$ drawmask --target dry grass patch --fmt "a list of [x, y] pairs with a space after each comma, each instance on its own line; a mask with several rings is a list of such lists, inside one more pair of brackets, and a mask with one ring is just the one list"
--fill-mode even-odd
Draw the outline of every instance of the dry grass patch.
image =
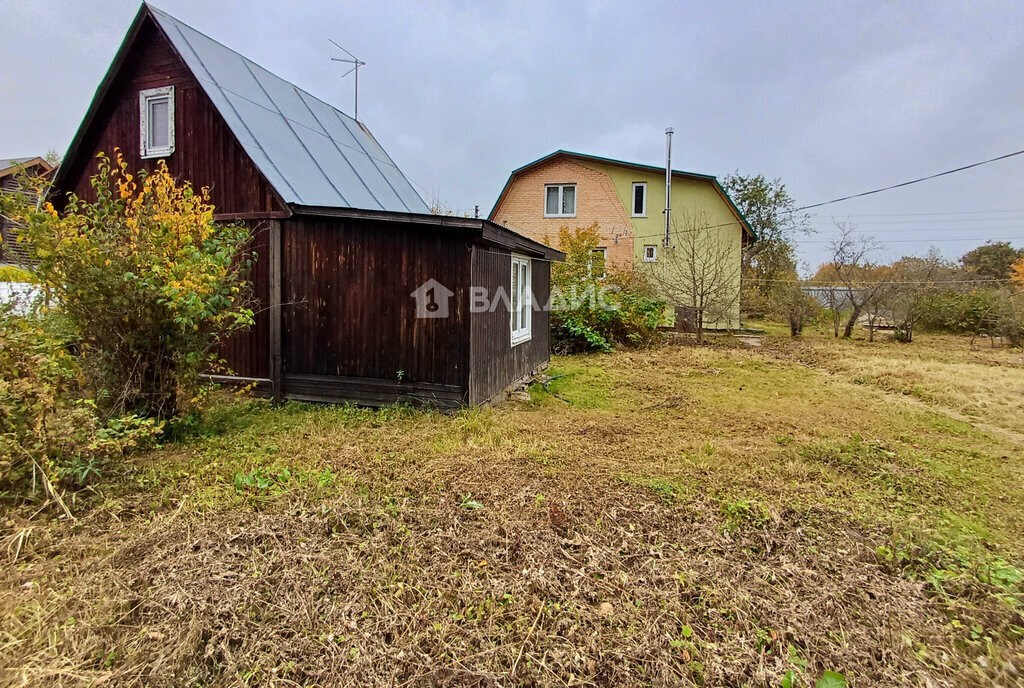
[[972, 419], [1018, 433], [1024, 432], [1024, 351], [1008, 347], [990, 347], [987, 343], [972, 348], [966, 338], [947, 335], [919, 335], [911, 345], [892, 342], [839, 342], [810, 338], [795, 347], [803, 358], [858, 383], [876, 385], [888, 391], [909, 395]]
[[0, 678], [16, 685], [545, 686], [812, 685], [826, 671], [842, 671], [851, 686], [1015, 685], [1024, 669], [1022, 455], [1010, 437], [982, 431], [878, 386], [858, 384], [814, 358], [808, 344], [778, 343], [756, 352], [724, 343], [555, 360], [551, 393], [534, 387], [530, 401], [446, 416], [400, 409], [377, 411], [292, 405], [276, 410], [257, 403], [227, 408], [210, 422], [206, 436], [140, 457], [73, 502], [78, 521], [70, 524], [39, 504], [7, 504], [2, 519], [7, 542], [23, 535], [0, 575]]

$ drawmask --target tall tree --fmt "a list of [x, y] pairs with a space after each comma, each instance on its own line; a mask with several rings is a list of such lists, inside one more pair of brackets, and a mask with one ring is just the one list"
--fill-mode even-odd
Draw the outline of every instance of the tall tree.
[[723, 178], [722, 185], [759, 239], [744, 250], [742, 265], [745, 295], [769, 304], [784, 285], [781, 281], [796, 271], [795, 242], [799, 236], [811, 232], [808, 217], [795, 211], [796, 203], [780, 178], [769, 179], [762, 175], [741, 175], [738, 171]]
[[981, 278], [992, 280], [1006, 280], [1010, 279], [1013, 264], [1024, 257], [1024, 249], [1014, 249], [1009, 242], [995, 242], [991, 241], [964, 254], [960, 259], [964, 267]]

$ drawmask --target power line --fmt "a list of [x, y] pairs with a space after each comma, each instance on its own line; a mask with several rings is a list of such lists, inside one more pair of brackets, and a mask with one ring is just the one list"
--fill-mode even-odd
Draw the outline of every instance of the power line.
[[[877, 284], [926, 284], [934, 286], [952, 284], [1005, 284], [1010, 283], [1014, 280], [1006, 279], [982, 278], [978, 279], [934, 280], [923, 279], [918, 281], [912, 280], [852, 280], [850, 285]], [[751, 277], [743, 276], [743, 282], [764, 282], [798, 284], [805, 284], [809, 286], [818, 286], [825, 287], [838, 285], [821, 284], [817, 285], [813, 284], [815, 278], [803, 279], [792, 279]], [[846, 286], [844, 282], [841, 286]]]
[[[936, 212], [893, 213], [857, 214], [843, 214], [842, 217], [894, 217], [917, 216], [938, 216], [959, 215], [982, 214], [997, 214], [1024, 213], [1024, 209], [1009, 209], [1005, 210], [982, 210], [960, 211]], [[808, 216], [813, 217], [823, 217], [828, 215], [824, 213], [809, 213]]]
[[879, 193], [915, 184], [977, 167], [1024, 154], [1024, 150], [1017, 151], [986, 160], [969, 164], [953, 169], [904, 182], [838, 198], [832, 200], [804, 206], [795, 209], [790, 212], [797, 212]]
[[[1024, 217], [1016, 217], [961, 218], [937, 218], [910, 220], [858, 220], [854, 223], [858, 226], [863, 225], [949, 225], [961, 224], [976, 225], [980, 228], [984, 228], [984, 223], [1013, 222], [1023, 222]], [[833, 216], [832, 219], [845, 219], [849, 216]], [[814, 221], [819, 222], [826, 218], [820, 217]], [[967, 230], [967, 227], [960, 227]]]
[[[1018, 223], [1017, 224], [982, 226], [956, 227], [941, 226], [935, 227], [922, 226], [900, 227], [893, 228], [889, 233], [901, 235], [913, 235], [913, 233], [958, 232], [973, 233], [977, 234], [987, 232], [999, 232], [1024, 230], [1024, 225]], [[835, 228], [827, 227], [815, 229], [818, 234], [829, 236]], [[856, 229], [856, 232], [860, 234], [867, 232], [883, 233], [887, 231], [883, 227], [867, 230]]]
[[[938, 242], [976, 242], [983, 239], [987, 241], [1024, 241], [1024, 237], [1019, 236], [1013, 237], [964, 237], [952, 238], [948, 237], [938, 238], [923, 238], [923, 237], [908, 239], [879, 239], [876, 237], [881, 245], [880, 248], [884, 248], [886, 244], [893, 243], [925, 243], [930, 244]], [[826, 244], [831, 242], [835, 237], [831, 239], [819, 240], [798, 240], [802, 244]]]

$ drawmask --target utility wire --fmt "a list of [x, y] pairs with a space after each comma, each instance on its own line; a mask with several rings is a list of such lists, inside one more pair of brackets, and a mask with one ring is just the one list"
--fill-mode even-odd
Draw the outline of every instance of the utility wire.
[[986, 160], [969, 164], [953, 169], [904, 182], [872, 190], [846, 196], [827, 201], [804, 206], [795, 209], [791, 212], [798, 212], [814, 208], [837, 203], [911, 185], [974, 168], [1016, 156], [1024, 154], [1024, 150], [1017, 151]]
[[[863, 214], [843, 214], [842, 217], [896, 217], [919, 216], [937, 216], [960, 215], [985, 214], [1001, 214], [1024, 213], [1024, 209], [1009, 209], [1005, 210], [981, 210], [940, 212], [887, 213]], [[807, 213], [811, 217], [824, 217], [828, 216], [835, 217], [826, 213]]]
[[[959, 225], [967, 224], [980, 226], [986, 223], [993, 223], [1020, 222], [1024, 221], [1024, 217], [1016, 216], [1012, 217], [970, 217], [914, 219], [898, 219], [890, 220], [880, 219], [856, 220], [856, 225]], [[852, 216], [831, 216], [831, 219], [847, 219]], [[814, 221], [819, 223], [826, 218], [817, 216]]]
[[[975, 242], [979, 241], [980, 237], [962, 237], [952, 238], [948, 237], [938, 238], [928, 238], [920, 237], [909, 239], [878, 239], [879, 244], [881, 244], [880, 248], [884, 249], [885, 245], [891, 243], [925, 243], [930, 244], [940, 242]], [[989, 236], [983, 238], [988, 241], [1023, 241], [1024, 237], [1019, 236], [1011, 237], [993, 237]], [[798, 240], [802, 244], [826, 244], [831, 242], [834, 238], [833, 239], [813, 240]]]
[[[1010, 283], [1014, 280], [1006, 279], [980, 278], [980, 279], [934, 280], [923, 279], [918, 281], [910, 280], [854, 280], [850, 283], [854, 285], [867, 284], [918, 284], [925, 283], [931, 285], [962, 284], [1003, 284]], [[803, 284], [810, 286], [831, 286], [827, 284], [816, 285], [814, 278], [802, 279], [764, 278], [743, 276], [743, 282], [761, 282]]]
[[[934, 227], [922, 227], [918, 226], [904, 227], [895, 227], [890, 230], [881, 227], [873, 229], [857, 230], [858, 233], [870, 232], [886, 232], [892, 236], [918, 236], [924, 233], [963, 232], [966, 238], [977, 238], [977, 235], [986, 233], [998, 233], [1015, 232], [1024, 230], [1024, 225], [1018, 224], [997, 225], [974, 227], [950, 227], [946, 226]], [[815, 229], [816, 233], [827, 237], [834, 234], [834, 229], [829, 227]], [[973, 233], [975, 237], [965, 235], [969, 233]]]

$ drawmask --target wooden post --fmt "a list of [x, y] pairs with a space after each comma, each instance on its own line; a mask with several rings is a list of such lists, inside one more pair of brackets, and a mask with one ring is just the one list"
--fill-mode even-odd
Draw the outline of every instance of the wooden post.
[[269, 230], [269, 344], [272, 386], [272, 397], [275, 404], [279, 404], [283, 397], [282, 314], [282, 226], [280, 220], [271, 220]]

